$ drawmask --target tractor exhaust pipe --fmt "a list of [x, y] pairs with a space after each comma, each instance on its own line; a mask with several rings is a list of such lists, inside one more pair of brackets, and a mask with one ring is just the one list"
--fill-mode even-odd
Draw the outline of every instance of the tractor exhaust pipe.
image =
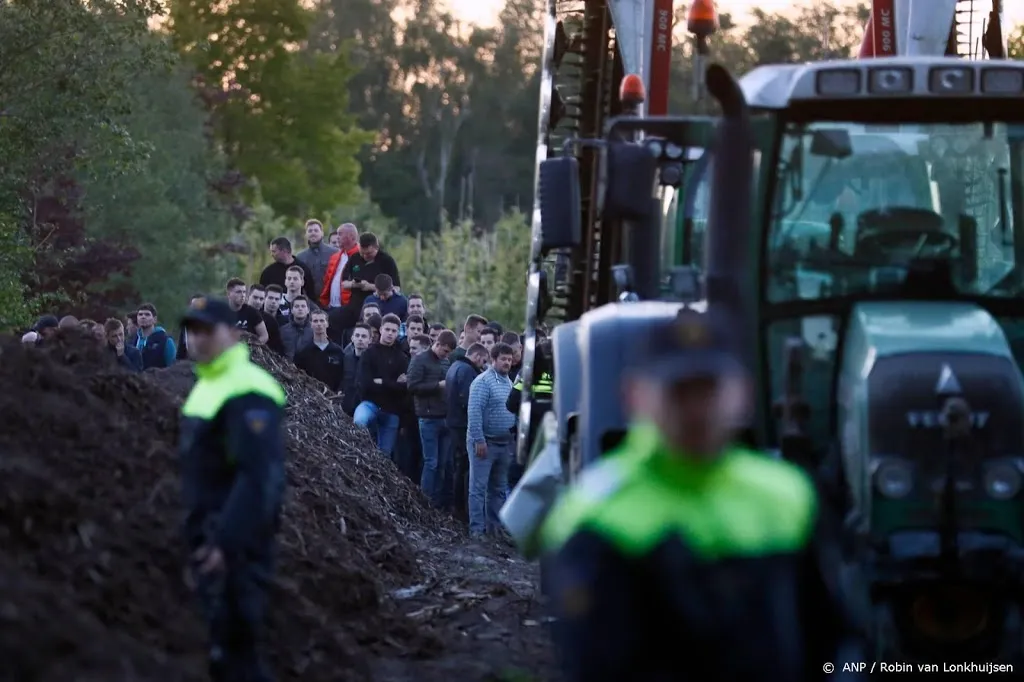
[[709, 308], [726, 308], [738, 324], [747, 324], [745, 293], [748, 272], [753, 174], [753, 137], [748, 108], [740, 87], [726, 69], [718, 65], [711, 65], [707, 70], [705, 82], [708, 91], [720, 104], [723, 115], [716, 134], [710, 192], [710, 209], [706, 230], [705, 253], [705, 288]]

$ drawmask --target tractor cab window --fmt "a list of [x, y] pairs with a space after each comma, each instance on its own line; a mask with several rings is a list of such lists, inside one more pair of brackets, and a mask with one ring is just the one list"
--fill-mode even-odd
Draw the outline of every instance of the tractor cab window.
[[[711, 204], [711, 182], [714, 166], [714, 149], [699, 150], [701, 155], [694, 161], [687, 175], [685, 184], [681, 191], [681, 206], [677, 211], [678, 232], [682, 239], [689, 239], [689, 264], [703, 266], [707, 223], [710, 216]], [[755, 193], [759, 177], [762, 152], [756, 148], [753, 152], [753, 176], [755, 184]], [[687, 233], [686, 220], [691, 222]]]
[[770, 302], [898, 293], [914, 263], [937, 261], [949, 266], [956, 293], [1012, 297], [1022, 293], [1013, 250], [1021, 218], [1011, 206], [1011, 167], [1021, 162], [1021, 143], [1004, 124], [916, 125], [876, 126], [825, 122], [805, 125], [790, 124], [783, 133], [769, 227], [765, 295]]
[[[763, 304], [772, 321], [768, 325], [764, 351], [772, 400], [783, 394], [786, 371], [783, 349], [787, 338], [801, 338], [807, 350], [801, 389], [811, 411], [808, 433], [820, 451], [828, 446], [834, 409], [835, 381], [848, 302], [869, 298], [922, 298], [935, 293], [907, 276], [923, 271], [929, 284], [937, 280], [952, 288], [937, 294], [950, 300], [960, 295], [1007, 299], [1024, 297], [1024, 281], [1015, 255], [1024, 244], [1024, 222], [1019, 197], [1024, 196], [1024, 127], [999, 123], [886, 125], [822, 122], [803, 125], [791, 124], [784, 129], [776, 163], [775, 186], [765, 214]], [[1003, 325], [1011, 339], [1024, 337], [1013, 325]], [[1024, 358], [1024, 341], [1014, 346], [1019, 358]], [[791, 313], [781, 314], [779, 304], [789, 304]], [[800, 301], [815, 302], [801, 313]]]

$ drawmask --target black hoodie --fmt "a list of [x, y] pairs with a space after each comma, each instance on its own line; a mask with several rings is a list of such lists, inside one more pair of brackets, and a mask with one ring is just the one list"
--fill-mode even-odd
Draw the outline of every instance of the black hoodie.
[[[397, 381], [398, 377], [407, 372], [410, 357], [404, 353], [396, 341], [393, 345], [387, 346], [377, 343], [370, 346], [362, 355], [360, 359], [357, 380], [357, 386], [361, 400], [375, 403], [382, 411], [399, 416], [406, 407], [407, 387], [405, 383]], [[373, 379], [382, 379], [381, 384], [375, 383]]]

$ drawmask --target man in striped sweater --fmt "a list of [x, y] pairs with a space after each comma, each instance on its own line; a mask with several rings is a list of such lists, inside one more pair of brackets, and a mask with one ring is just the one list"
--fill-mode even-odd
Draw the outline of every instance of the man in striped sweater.
[[517, 417], [506, 409], [506, 402], [513, 385], [509, 375], [514, 359], [514, 351], [509, 345], [498, 343], [491, 350], [491, 366], [472, 381], [468, 401], [467, 449], [470, 461], [469, 503], [470, 531], [472, 537], [498, 533], [501, 527], [498, 514], [506, 499], [509, 468], [514, 456], [514, 441], [512, 431]]

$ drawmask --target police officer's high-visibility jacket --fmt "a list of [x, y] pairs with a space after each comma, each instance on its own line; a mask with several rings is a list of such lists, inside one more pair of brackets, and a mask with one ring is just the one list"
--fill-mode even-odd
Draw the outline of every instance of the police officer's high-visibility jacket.
[[[549, 407], [553, 392], [553, 380], [550, 372], [543, 372], [539, 378], [533, 383], [533, 389], [534, 397], [540, 401], [546, 401]], [[517, 414], [521, 405], [523, 380], [521, 376], [516, 379], [507, 401], [506, 406], [509, 411]]]
[[[532, 425], [531, 431], [528, 435], [528, 442], [532, 443], [536, 435], [542, 416], [552, 407], [553, 389], [553, 382], [552, 375], [548, 372], [543, 372], [533, 385], [533, 402], [531, 421]], [[523, 378], [518, 377], [506, 401], [506, 410], [518, 415], [522, 399]]]
[[823, 544], [816, 491], [806, 476], [792, 465], [740, 449], [729, 450], [719, 460], [704, 464], [669, 452], [654, 426], [635, 425], [618, 450], [592, 465], [564, 495], [541, 528], [541, 543], [551, 563], [547, 574], [558, 619], [557, 632], [568, 682], [639, 682], [668, 680], [796, 682], [821, 677], [822, 663], [835, 660], [838, 647], [850, 629], [839, 597], [831, 587], [839, 571], [833, 546]]
[[184, 500], [187, 512], [185, 531], [190, 549], [212, 543], [230, 557], [249, 549], [259, 550], [272, 536], [282, 502], [285, 482], [283, 430], [282, 425], [287, 394], [271, 375], [250, 361], [247, 345], [237, 344], [206, 365], [195, 366], [198, 380], [183, 406], [180, 444]]

